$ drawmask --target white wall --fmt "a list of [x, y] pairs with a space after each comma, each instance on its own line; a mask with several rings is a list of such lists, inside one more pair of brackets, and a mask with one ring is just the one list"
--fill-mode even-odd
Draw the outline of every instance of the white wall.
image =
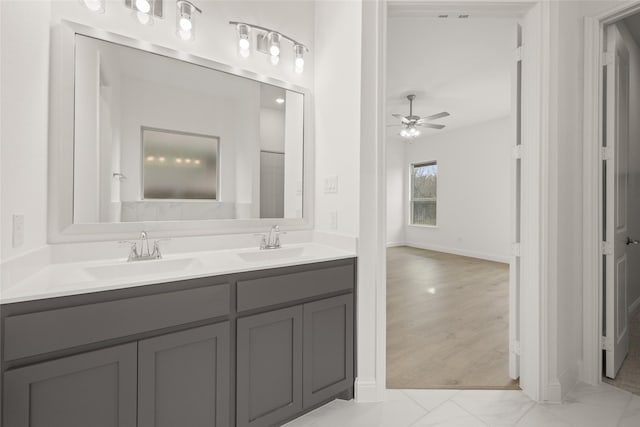
[[[630, 54], [630, 116], [629, 143], [629, 181], [628, 194], [629, 210], [627, 216], [629, 223], [629, 236], [640, 241], [640, 121], [632, 118], [640, 118], [640, 48], [624, 24], [621, 23], [617, 25], [623, 40]], [[627, 246], [629, 284], [627, 298], [630, 310], [640, 307], [640, 246]]]
[[387, 206], [386, 212], [387, 216], [387, 246], [394, 246], [406, 244], [405, 235], [405, 231], [407, 214], [405, 180], [405, 176], [408, 172], [405, 162], [405, 142], [397, 140], [388, 140], [386, 147], [386, 176]]
[[[121, 0], [108, 0], [105, 14], [94, 14], [78, 0], [1, 0], [2, 20], [0, 31], [2, 73], [2, 150], [0, 206], [0, 233], [3, 237], [0, 247], [0, 259], [4, 260], [46, 245], [47, 197], [47, 152], [49, 56], [49, 26], [65, 19], [197, 55], [236, 67], [310, 88], [314, 87], [315, 38], [314, 3], [309, 1], [255, 1], [231, 0], [226, 1], [200, 0], [196, 3], [204, 11], [198, 18], [197, 39], [193, 42], [183, 42], [175, 36], [175, 9], [172, 2], [165, 2], [165, 19], [156, 20], [154, 26], [143, 26], [133, 19]], [[247, 59], [240, 58], [237, 53], [237, 35], [234, 27], [227, 23], [231, 20], [240, 20], [276, 29], [308, 45], [312, 51], [305, 56], [305, 71], [300, 76], [292, 71], [293, 49], [283, 49], [280, 66], [272, 66], [265, 55], [255, 54]], [[19, 248], [11, 248], [11, 216], [14, 212], [25, 214], [25, 243]], [[327, 69], [336, 66], [328, 60]], [[320, 33], [328, 33], [324, 28]]]
[[[0, 130], [1, 152], [0, 223], [1, 233], [0, 256], [2, 260], [39, 248], [46, 243], [48, 98], [50, 5], [48, 1], [1, 1], [0, 44], [1, 81], [0, 86], [0, 107], [2, 114], [2, 126]], [[24, 214], [24, 245], [12, 248], [12, 214]]]
[[404, 168], [404, 205], [409, 206], [410, 178], [410, 164], [434, 161], [438, 163], [437, 216], [436, 227], [409, 225], [409, 207], [404, 215], [406, 243], [412, 246], [486, 259], [507, 262], [510, 251], [510, 146], [513, 142], [511, 119], [506, 117], [408, 143], [405, 147]]
[[[315, 211], [316, 229], [354, 236], [358, 236], [359, 210], [358, 196], [359, 191], [360, 98], [361, 60], [360, 31], [361, 25], [361, 1], [315, 1], [316, 52], [315, 89], [316, 200]], [[338, 176], [338, 193], [324, 194], [324, 179], [330, 176]], [[330, 227], [330, 212], [337, 212], [337, 230]]]

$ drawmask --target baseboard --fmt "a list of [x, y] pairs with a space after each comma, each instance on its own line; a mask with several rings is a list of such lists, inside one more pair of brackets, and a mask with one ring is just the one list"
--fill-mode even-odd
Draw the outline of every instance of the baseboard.
[[500, 255], [483, 253], [452, 248], [429, 244], [414, 242], [406, 242], [405, 246], [415, 247], [413, 248], [423, 249], [446, 253], [468, 257], [503, 263], [509, 263], [511, 260], [509, 256]]
[[635, 314], [638, 309], [640, 309], [640, 297], [639, 297], [629, 306], [628, 311], [629, 315], [632, 316]]
[[378, 392], [377, 381], [369, 379], [365, 380], [363, 379], [357, 378], [355, 382], [355, 400], [360, 403], [365, 402], [379, 402], [383, 399], [379, 396]]
[[404, 242], [388, 242], [386, 245], [387, 248], [394, 247], [406, 246], [407, 244]]

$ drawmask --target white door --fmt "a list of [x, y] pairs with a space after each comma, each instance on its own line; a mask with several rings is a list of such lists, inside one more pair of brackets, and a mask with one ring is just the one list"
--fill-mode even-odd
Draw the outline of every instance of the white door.
[[604, 250], [605, 258], [605, 299], [604, 310], [605, 324], [606, 376], [614, 379], [629, 350], [627, 287], [628, 279], [628, 260], [626, 252], [628, 235], [628, 220], [627, 216], [628, 196], [629, 115], [629, 55], [616, 26], [612, 25], [607, 28], [607, 46], [605, 76], [606, 95], [605, 140], [603, 175], [603, 185], [605, 240]]
[[520, 362], [519, 349], [520, 330], [519, 317], [520, 285], [521, 269], [520, 257], [522, 186], [522, 133], [521, 127], [522, 113], [522, 26], [518, 23], [516, 27], [516, 46], [512, 69], [512, 108], [514, 120], [514, 138], [512, 146], [513, 151], [511, 173], [511, 240], [513, 244], [513, 253], [510, 264], [509, 293], [509, 376], [513, 379], [519, 379]]

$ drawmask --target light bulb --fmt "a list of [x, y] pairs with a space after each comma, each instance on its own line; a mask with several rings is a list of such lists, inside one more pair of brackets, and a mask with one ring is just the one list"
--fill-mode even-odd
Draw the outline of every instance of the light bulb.
[[136, 0], [135, 3], [137, 9], [141, 12], [145, 14], [149, 13], [151, 9], [151, 5], [149, 1], [150, 0]]
[[179, 25], [182, 30], [187, 32], [191, 30], [193, 27], [193, 25], [190, 18], [186, 17], [181, 17], [179, 21]]
[[282, 98], [277, 98], [276, 97], [275, 102], [279, 104], [282, 104], [286, 101]]
[[297, 44], [295, 45], [294, 46], [294, 53], [295, 57], [294, 66], [294, 71], [299, 74], [303, 73], [304, 67], [304, 52], [305, 48], [303, 45]]
[[238, 44], [239, 42], [239, 48], [242, 50], [248, 50], [250, 47], [250, 43], [248, 39], [246, 38], [240, 38]]
[[272, 57], [278, 57], [280, 53], [280, 34], [276, 33], [270, 33], [269, 38], [269, 52]]
[[84, 0], [84, 3], [87, 8], [93, 12], [102, 13], [105, 11], [104, 8], [103, 0]]

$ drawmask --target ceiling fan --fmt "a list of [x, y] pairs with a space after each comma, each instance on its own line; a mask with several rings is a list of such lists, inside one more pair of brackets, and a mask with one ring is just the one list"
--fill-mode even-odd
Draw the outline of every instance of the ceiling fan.
[[401, 120], [401, 123], [388, 125], [389, 126], [401, 126], [400, 136], [407, 138], [414, 138], [420, 135], [420, 130], [417, 128], [422, 127], [436, 129], [443, 129], [445, 125], [430, 123], [428, 121], [446, 117], [450, 115], [448, 112], [442, 112], [422, 118], [419, 116], [413, 114], [413, 109], [412, 104], [416, 97], [413, 93], [407, 96], [410, 104], [409, 116], [404, 116], [400, 114], [391, 114], [395, 117]]

